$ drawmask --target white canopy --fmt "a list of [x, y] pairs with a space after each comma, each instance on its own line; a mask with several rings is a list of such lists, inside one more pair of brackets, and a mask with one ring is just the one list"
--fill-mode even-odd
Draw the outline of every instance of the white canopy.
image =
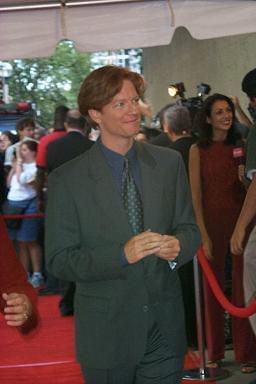
[[73, 40], [78, 50], [84, 52], [111, 50], [122, 48], [150, 47], [151, 46], [168, 45], [171, 41], [175, 29], [180, 26], [186, 27], [194, 38], [201, 39], [256, 32], [256, 1], [252, 0], [138, 0], [100, 0], [78, 1], [30, 0], [0, 0], [0, 60], [6, 60], [20, 58], [45, 57], [53, 54], [57, 43], [62, 39]]

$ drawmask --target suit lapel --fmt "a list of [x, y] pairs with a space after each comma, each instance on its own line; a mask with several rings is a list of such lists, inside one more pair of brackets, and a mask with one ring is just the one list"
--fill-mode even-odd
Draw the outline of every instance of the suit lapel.
[[[161, 175], [157, 168], [157, 164], [155, 160], [152, 155], [148, 151], [146, 146], [141, 144], [142, 143], [137, 143], [137, 150], [142, 180], [142, 194], [144, 213], [144, 226], [145, 230], [150, 229], [155, 232], [159, 232], [159, 229], [157, 223], [161, 222], [162, 207], [162, 203], [161, 199], [163, 194], [163, 183]], [[158, 258], [154, 256], [150, 256], [144, 259], [144, 269], [146, 274], [150, 273], [151, 270], [154, 270], [154, 267], [157, 262]]]
[[142, 180], [143, 208], [144, 206], [144, 226], [145, 230], [149, 229], [154, 230], [158, 230], [155, 227], [158, 218], [160, 214], [160, 202], [163, 190], [163, 185], [161, 175], [157, 170], [157, 165], [155, 160], [149, 152], [148, 152], [146, 147], [138, 143], [137, 146], [137, 150]]

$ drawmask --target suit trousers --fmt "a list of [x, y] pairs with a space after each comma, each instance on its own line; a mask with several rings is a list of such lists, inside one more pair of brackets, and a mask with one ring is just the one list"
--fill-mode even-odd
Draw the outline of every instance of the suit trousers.
[[168, 346], [163, 336], [162, 336], [156, 323], [151, 318], [151, 325], [149, 329], [146, 350], [142, 359], [137, 365], [130, 366], [128, 365], [120, 366], [110, 370], [94, 369], [83, 366], [81, 367], [85, 380], [86, 384], [166, 384], [181, 384], [183, 369], [184, 356], [176, 356], [169, 352]]
[[[244, 251], [244, 271], [243, 280], [244, 286], [245, 302], [247, 306], [252, 300], [256, 298], [256, 225], [255, 225], [250, 235]], [[256, 314], [250, 316], [249, 319], [255, 335], [256, 335]]]

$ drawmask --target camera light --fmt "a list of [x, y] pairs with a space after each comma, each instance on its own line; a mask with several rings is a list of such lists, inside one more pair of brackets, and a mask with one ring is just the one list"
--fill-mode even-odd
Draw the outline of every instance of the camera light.
[[168, 88], [168, 92], [171, 97], [181, 96], [183, 99], [185, 90], [184, 83], [180, 82], [182, 83], [170, 84]]
[[211, 90], [211, 89], [210, 85], [204, 83], [200, 83], [202, 84], [197, 85], [197, 93], [199, 97], [202, 97], [204, 95], [208, 95]]

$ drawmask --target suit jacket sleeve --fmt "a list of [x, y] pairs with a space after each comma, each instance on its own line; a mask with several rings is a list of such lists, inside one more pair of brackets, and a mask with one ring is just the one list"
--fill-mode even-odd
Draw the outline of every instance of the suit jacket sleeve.
[[[72, 190], [73, 186], [68, 177], [63, 176], [63, 169], [57, 169], [49, 176], [48, 185], [48, 195], [46, 215], [45, 251], [47, 267], [49, 271], [59, 278], [64, 280], [80, 282], [97, 281], [125, 278], [126, 274], [125, 268], [121, 264], [120, 258], [116, 256], [120, 253], [122, 242], [117, 238], [112, 238], [103, 242], [100, 235], [93, 245], [85, 239], [87, 232], [90, 232], [92, 227], [97, 231], [97, 225], [88, 218], [86, 221], [86, 228], [83, 228], [80, 222], [81, 216], [87, 218], [87, 212], [88, 206], [94, 203], [85, 200], [83, 204], [76, 205], [73, 199]], [[82, 195], [82, 191], [78, 194]], [[111, 232], [111, 227], [108, 231]]]
[[178, 238], [180, 242], [181, 249], [180, 253], [178, 257], [178, 267], [189, 261], [194, 255], [200, 243], [200, 235], [198, 227], [195, 221], [194, 211], [191, 199], [191, 193], [184, 164], [180, 155], [177, 169], [176, 186], [176, 191], [175, 212], [173, 222], [173, 230], [172, 234]]

